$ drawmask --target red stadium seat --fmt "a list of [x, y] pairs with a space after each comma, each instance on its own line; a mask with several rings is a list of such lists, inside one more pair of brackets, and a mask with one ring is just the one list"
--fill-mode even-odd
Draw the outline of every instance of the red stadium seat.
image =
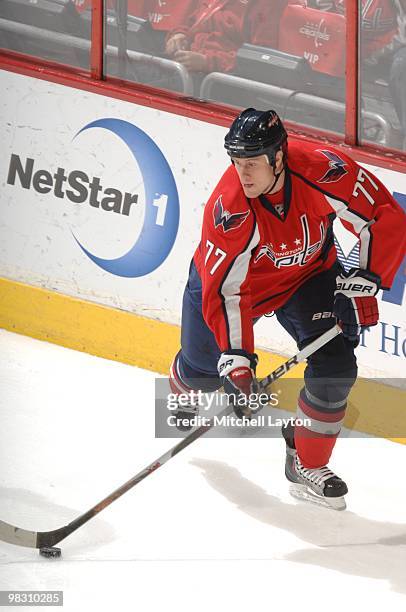
[[345, 68], [345, 55], [346, 37], [345, 17], [337, 14], [295, 5], [288, 5], [283, 13], [280, 25], [279, 50], [295, 55], [305, 57], [314, 70], [337, 77], [343, 77]]

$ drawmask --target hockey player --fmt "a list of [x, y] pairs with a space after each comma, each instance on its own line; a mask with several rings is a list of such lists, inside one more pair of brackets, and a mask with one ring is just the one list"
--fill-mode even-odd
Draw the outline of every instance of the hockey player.
[[[209, 392], [222, 386], [246, 397], [254, 391], [257, 357], [254, 352], [253, 324], [261, 315], [274, 311], [278, 320], [301, 348], [339, 321], [343, 332], [308, 359], [304, 386], [299, 395], [297, 417], [311, 419], [311, 427], [291, 427], [283, 431], [287, 446], [286, 477], [295, 484], [298, 495], [310, 496], [324, 505], [343, 509], [347, 485], [327, 466], [344, 418], [348, 395], [357, 375], [355, 351], [362, 328], [378, 323], [377, 292], [389, 288], [405, 251], [406, 215], [388, 191], [377, 178], [337, 148], [303, 141], [287, 144], [287, 133], [275, 111], [260, 111], [250, 108], [243, 111], [233, 123], [225, 139], [225, 149], [232, 160], [205, 207], [201, 240], [192, 260], [183, 300], [181, 348], [171, 367], [170, 381], [173, 393], [187, 393], [196, 388]], [[336, 216], [360, 238], [360, 267], [346, 274], [338, 264], [331, 223]]]

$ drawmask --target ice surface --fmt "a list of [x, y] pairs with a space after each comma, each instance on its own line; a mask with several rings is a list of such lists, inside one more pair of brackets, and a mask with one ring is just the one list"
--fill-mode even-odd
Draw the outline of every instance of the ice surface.
[[[119, 610], [199, 612], [230, 610], [234, 612], [280, 609], [343, 611], [361, 606], [369, 612], [387, 607], [392, 612], [406, 610], [405, 446], [369, 438], [339, 440], [331, 467], [348, 482], [347, 511], [339, 513], [292, 500], [283, 474], [284, 450], [282, 439], [200, 439], [61, 543], [62, 559], [46, 560], [36, 550], [0, 543], [0, 589], [63, 589], [65, 610], [73, 612]], [[84, 512], [176, 443], [172, 440], [154, 438], [154, 374], [0, 330], [0, 519], [28, 529], [49, 530], [63, 525]]]

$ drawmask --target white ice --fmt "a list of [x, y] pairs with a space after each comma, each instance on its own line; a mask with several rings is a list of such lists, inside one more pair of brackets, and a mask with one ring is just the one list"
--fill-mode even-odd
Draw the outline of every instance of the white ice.
[[[405, 481], [406, 447], [381, 439], [340, 439], [331, 466], [348, 481], [347, 511], [338, 513], [291, 499], [283, 473], [284, 447], [281, 439], [199, 439], [61, 543], [62, 559], [46, 560], [36, 550], [0, 543], [0, 590], [63, 589], [65, 611], [128, 611], [147, 612], [163, 610], [182, 612], [284, 610], [326, 610], [330, 612], [352, 609], [404, 611], [406, 607], [406, 494]], [[154, 439], [154, 373], [141, 370], [0, 330], [0, 519], [30, 530], [50, 530], [66, 524], [99, 501], [176, 443], [175, 439]]]

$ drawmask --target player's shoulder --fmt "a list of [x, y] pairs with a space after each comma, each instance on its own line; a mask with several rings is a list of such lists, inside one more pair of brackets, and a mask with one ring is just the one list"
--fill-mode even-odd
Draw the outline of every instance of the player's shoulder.
[[231, 209], [237, 206], [238, 207], [241, 203], [248, 204], [245, 196], [235, 167], [231, 164], [226, 170], [220, 179], [211, 196], [208, 203], [209, 205], [213, 205], [220, 195], [223, 203], [227, 208]]
[[218, 183], [206, 205], [204, 219], [205, 224], [213, 225], [214, 229], [223, 233], [227, 233], [245, 227], [248, 231], [252, 224], [253, 218], [252, 209], [244, 193], [237, 172], [232, 164], [225, 172]]
[[329, 191], [335, 191], [335, 188], [341, 186], [344, 190], [346, 185], [352, 185], [357, 173], [359, 166], [351, 157], [339, 148], [322, 143], [315, 143], [303, 141], [294, 141], [289, 143], [288, 158], [288, 165], [292, 172], [322, 190]]

